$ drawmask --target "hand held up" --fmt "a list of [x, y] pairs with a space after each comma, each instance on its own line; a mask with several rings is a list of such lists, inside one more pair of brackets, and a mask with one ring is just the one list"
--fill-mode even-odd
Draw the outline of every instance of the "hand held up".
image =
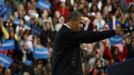
[[126, 29], [119, 26], [117, 26], [115, 30], [116, 35], [122, 35], [124, 33], [124, 29], [125, 31]]

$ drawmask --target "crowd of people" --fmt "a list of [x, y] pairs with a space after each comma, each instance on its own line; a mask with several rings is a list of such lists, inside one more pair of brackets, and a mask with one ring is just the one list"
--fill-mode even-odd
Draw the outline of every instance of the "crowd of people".
[[[114, 29], [118, 26], [122, 27], [128, 30], [132, 30], [134, 27], [134, 0], [0, 0], [0, 26], [2, 34], [0, 40], [1, 43], [5, 42], [5, 41], [13, 39], [15, 42], [15, 47], [14, 49], [6, 50], [0, 50], [0, 54], [7, 56], [13, 60], [13, 61], [9, 68], [5, 68], [0, 62], [0, 75], [51, 75], [51, 55], [53, 51], [53, 45], [54, 39], [56, 34], [62, 26], [62, 25], [68, 21], [71, 16], [76, 16], [74, 15], [77, 11], [77, 13], [82, 14], [87, 17], [88, 17], [88, 20], [84, 26], [84, 30], [87, 31], [99, 31], [110, 30]], [[111, 38], [102, 41], [91, 43], [82, 43], [81, 46], [81, 53], [82, 59], [81, 57], [84, 75], [106, 75], [106, 68], [111, 65], [114, 64], [123, 62], [128, 59], [132, 58], [134, 55], [134, 32], [129, 33], [119, 36], [115, 36]], [[48, 48], [48, 58], [34, 58], [33, 53], [35, 48]], [[40, 7], [36, 5], [40, 3], [38, 2], [43, 2], [47, 3], [48, 7], [49, 8]], [[30, 64], [26, 63], [27, 59], [31, 62]]]

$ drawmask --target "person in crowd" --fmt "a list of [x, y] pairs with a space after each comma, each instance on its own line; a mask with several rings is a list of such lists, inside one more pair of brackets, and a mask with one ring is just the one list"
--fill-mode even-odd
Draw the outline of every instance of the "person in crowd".
[[40, 48], [44, 47], [41, 43], [41, 42], [40, 38], [35, 36], [33, 42], [35, 44], [33, 44], [35, 48]]
[[111, 10], [112, 12], [113, 6], [112, 0], [106, 0], [105, 4], [103, 5], [108, 7], [108, 10], [106, 10], [110, 12]]
[[79, 12], [80, 8], [79, 3], [77, 0], [74, 0], [73, 4], [70, 10], [71, 10], [70, 15], [73, 16], [75, 12]]
[[15, 33], [21, 36], [22, 36], [22, 34], [25, 30], [25, 20], [22, 18], [21, 17], [19, 25], [17, 26], [15, 31], [17, 32]]
[[51, 30], [52, 29], [51, 24], [50, 22], [46, 22], [45, 25], [44, 25], [42, 30], [39, 36], [42, 41], [41, 42], [42, 45], [46, 47], [47, 45], [52, 43], [54, 39], [55, 35], [54, 34], [56, 33]]
[[19, 4], [17, 7], [17, 12], [18, 12], [20, 17], [23, 18], [23, 16], [24, 16], [26, 12], [23, 4]]
[[93, 6], [93, 5], [97, 5], [95, 6], [99, 9], [97, 10], [101, 10], [102, 6], [102, 4], [103, 4], [101, 0], [92, 0], [91, 4], [90, 2], [89, 4], [89, 8]]
[[6, 69], [4, 73], [4, 75], [12, 75], [11, 70], [10, 69]]
[[[17, 68], [16, 66], [16, 72], [13, 74], [22, 75], [26, 72], [30, 73], [30, 75], [36, 75], [34, 74], [34, 70], [33, 66], [29, 66], [24, 64], [22, 61], [18, 60], [16, 63]], [[18, 65], [19, 65], [19, 66], [18, 67]]]
[[2, 64], [0, 64], [0, 75], [2, 75], [4, 70], [4, 68]]
[[130, 43], [126, 45], [128, 50], [128, 54], [127, 59], [132, 58], [134, 57], [134, 31], [133, 31], [130, 37], [130, 41], [132, 41]]
[[66, 0], [60, 0], [60, 5], [56, 10], [60, 12], [60, 14], [64, 16], [65, 22], [66, 22], [68, 18], [70, 13], [69, 9], [66, 4]]
[[101, 59], [97, 58], [95, 61], [95, 65], [94, 66], [91, 70], [89, 74], [90, 75], [98, 75], [103, 73], [104, 75], [105, 73], [104, 69], [105, 71], [104, 67], [105, 68], [103, 64], [103, 61]]
[[34, 70], [35, 71], [35, 75], [48, 75], [47, 72], [46, 67], [43, 61], [44, 60], [37, 60], [37, 63]]
[[44, 24], [45, 23], [48, 21], [51, 23], [52, 30], [54, 30], [52, 24], [53, 26], [52, 16], [51, 18], [50, 14], [48, 10], [43, 10], [43, 11], [40, 18], [40, 23], [42, 27]]
[[99, 11], [99, 10], [97, 6], [97, 4], [96, 6], [95, 4], [91, 6], [90, 12], [90, 16], [95, 16], [97, 14], [95, 13]]
[[120, 63], [124, 61], [127, 57], [128, 51], [126, 47], [124, 45], [123, 50], [121, 53], [118, 47], [114, 46], [111, 47], [112, 58], [113, 58], [115, 63]]
[[60, 17], [59, 20], [60, 21], [56, 24], [55, 29], [57, 32], [59, 31], [62, 26], [65, 22], [64, 21], [64, 17]]
[[53, 18], [54, 28], [56, 24], [59, 23], [59, 18], [62, 17], [62, 16], [59, 11], [55, 11], [54, 14]]
[[41, 26], [39, 22], [39, 19], [34, 18], [33, 23], [31, 26], [31, 31], [34, 36], [39, 36], [41, 31]]
[[2, 18], [0, 18], [0, 29], [1, 27], [0, 32], [1, 36], [0, 34], [0, 39], [2, 39], [3, 34], [6, 40], [7, 39], [9, 38], [9, 34], [5, 27], [3, 23]]

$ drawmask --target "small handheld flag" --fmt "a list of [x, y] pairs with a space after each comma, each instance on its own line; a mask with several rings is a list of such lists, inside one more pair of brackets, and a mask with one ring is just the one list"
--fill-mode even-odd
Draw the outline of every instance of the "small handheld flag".
[[36, 58], [40, 58], [43, 59], [41, 58], [47, 59], [48, 57], [48, 48], [35, 48], [33, 52], [33, 57]]
[[9, 68], [12, 63], [12, 59], [2, 54], [0, 54], [0, 64], [2, 64], [5, 68]]
[[1, 49], [4, 50], [14, 49], [15, 47], [14, 40], [7, 40], [7, 41], [1, 44]]

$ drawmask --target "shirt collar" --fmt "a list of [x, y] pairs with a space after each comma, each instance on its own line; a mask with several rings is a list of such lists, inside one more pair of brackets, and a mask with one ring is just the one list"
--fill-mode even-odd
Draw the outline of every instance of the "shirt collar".
[[63, 24], [68, 28], [71, 29], [67, 24]]

